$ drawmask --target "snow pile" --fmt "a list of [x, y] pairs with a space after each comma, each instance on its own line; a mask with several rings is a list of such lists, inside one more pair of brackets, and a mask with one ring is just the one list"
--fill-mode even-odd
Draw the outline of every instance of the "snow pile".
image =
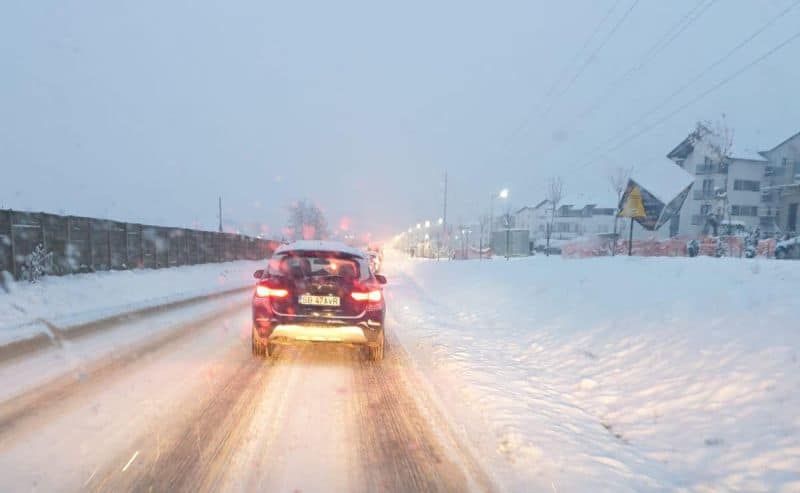
[[35, 321], [41, 318], [59, 327], [69, 326], [96, 320], [123, 312], [176, 301], [250, 285], [254, 282], [252, 276], [253, 271], [264, 266], [265, 261], [238, 261], [225, 263], [195, 265], [155, 270], [146, 269], [78, 274], [60, 277], [50, 276], [42, 278], [38, 283], [19, 282], [8, 286], [10, 292], [0, 291], [0, 345], [34, 336], [43, 330], [43, 326]]
[[395, 257], [387, 262], [389, 319], [393, 329], [439, 394], [444, 407], [464, 428], [464, 434], [491, 466], [497, 479], [512, 491], [787, 491], [800, 491], [800, 313], [794, 294], [800, 284], [800, 262], [704, 258], [598, 258], [575, 260], [541, 256], [527, 259], [438, 262]]

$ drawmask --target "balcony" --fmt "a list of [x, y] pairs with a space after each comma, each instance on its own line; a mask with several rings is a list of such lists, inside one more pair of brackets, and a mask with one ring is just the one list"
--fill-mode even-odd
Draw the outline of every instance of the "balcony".
[[710, 200], [714, 199], [715, 195], [713, 190], [693, 190], [693, 198], [696, 200]]
[[776, 176], [774, 177], [783, 176], [784, 174], [785, 169], [784, 167], [780, 167], [766, 166], [765, 169], [765, 176]]
[[717, 164], [697, 164], [695, 170], [696, 175], [705, 175], [718, 173], [723, 174], [727, 173], [727, 165]]

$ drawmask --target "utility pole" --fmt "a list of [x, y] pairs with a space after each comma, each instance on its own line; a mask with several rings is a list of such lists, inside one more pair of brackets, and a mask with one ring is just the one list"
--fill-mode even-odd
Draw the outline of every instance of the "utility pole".
[[[445, 249], [449, 252], [448, 246], [449, 246], [447, 227], [447, 205], [448, 179], [447, 170], [445, 170], [444, 175], [444, 188], [443, 211], [443, 215], [442, 217], [443, 221], [441, 226], [444, 239], [444, 243]], [[437, 247], [441, 248], [438, 244]], [[438, 260], [438, 254], [437, 257]]]
[[218, 207], [219, 227], [219, 232], [222, 233], [223, 231], [222, 207], [222, 204], [221, 195], [218, 199]]

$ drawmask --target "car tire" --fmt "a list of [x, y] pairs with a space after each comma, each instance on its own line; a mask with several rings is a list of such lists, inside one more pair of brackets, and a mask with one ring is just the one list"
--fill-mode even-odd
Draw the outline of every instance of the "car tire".
[[369, 359], [373, 361], [382, 361], [384, 357], [385, 342], [385, 338], [383, 332], [381, 331], [378, 337], [377, 344], [374, 346], [370, 346], [368, 351]]
[[251, 343], [252, 356], [256, 357], [264, 357], [267, 352], [267, 346], [264, 342], [256, 332], [254, 327], [252, 330]]
[[775, 258], [778, 259], [783, 259], [786, 257], [786, 253], [784, 249], [782, 248], [778, 249], [777, 249], [775, 253]]

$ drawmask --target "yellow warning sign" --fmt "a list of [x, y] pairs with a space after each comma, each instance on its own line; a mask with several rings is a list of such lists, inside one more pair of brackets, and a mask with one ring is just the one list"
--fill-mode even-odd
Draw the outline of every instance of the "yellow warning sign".
[[646, 215], [643, 204], [641, 191], [639, 186], [634, 185], [631, 189], [623, 206], [618, 215], [620, 217], [628, 217], [633, 218], [646, 217]]

